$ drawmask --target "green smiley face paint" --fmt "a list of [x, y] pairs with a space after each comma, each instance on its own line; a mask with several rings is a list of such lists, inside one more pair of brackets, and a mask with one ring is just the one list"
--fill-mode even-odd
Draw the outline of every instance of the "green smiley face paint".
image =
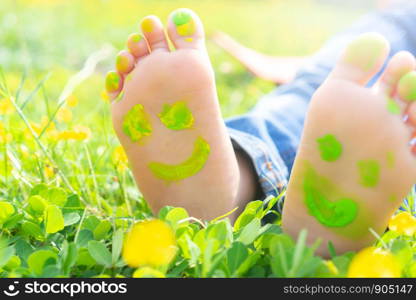
[[172, 17], [172, 21], [175, 25], [177, 30], [177, 33], [181, 36], [188, 36], [194, 34], [195, 30], [195, 23], [191, 15], [187, 10], [183, 9], [175, 12]]
[[152, 131], [152, 127], [148, 115], [145, 111], [143, 105], [137, 103], [124, 117], [122, 127], [123, 132], [134, 142], [138, 142], [142, 140], [143, 137], [151, 135]]
[[392, 99], [388, 98], [387, 100], [386, 107], [388, 111], [392, 114], [399, 115], [401, 112], [400, 106]]
[[327, 134], [317, 139], [317, 141], [321, 158], [326, 161], [331, 162], [336, 161], [341, 156], [342, 152], [342, 144], [337, 140], [335, 136], [331, 134]]
[[172, 130], [181, 130], [191, 128], [194, 122], [194, 118], [190, 110], [185, 102], [180, 101], [172, 104], [173, 105], [165, 104], [162, 111], [159, 115], [158, 115], [162, 123], [168, 128]]
[[411, 71], [405, 75], [399, 80], [398, 87], [398, 93], [401, 98], [408, 101], [415, 101], [416, 99], [416, 71]]
[[203, 138], [199, 137], [195, 140], [193, 152], [190, 157], [181, 163], [174, 165], [167, 164], [156, 162], [152, 162], [148, 164], [149, 168], [154, 175], [158, 178], [164, 180], [168, 182], [172, 182], [179, 181], [192, 176], [198, 173], [203, 167], [208, 159], [210, 152], [210, 146]]
[[357, 164], [359, 172], [360, 179], [359, 183], [366, 187], [374, 187], [378, 184], [380, 175], [380, 166], [378, 162], [374, 160], [362, 160], [364, 161], [359, 161]]
[[317, 174], [315, 170], [310, 167], [307, 168], [303, 182], [304, 202], [308, 209], [309, 214], [313, 216], [323, 225], [329, 227], [344, 227], [351, 223], [356, 219], [358, 212], [358, 205], [356, 201], [340, 193], [338, 188], [328, 179]]

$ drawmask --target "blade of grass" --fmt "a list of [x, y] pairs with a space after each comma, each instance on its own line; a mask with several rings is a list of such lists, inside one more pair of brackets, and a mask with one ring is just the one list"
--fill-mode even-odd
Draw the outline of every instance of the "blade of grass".
[[90, 76], [94, 73], [96, 67], [99, 62], [107, 58], [112, 52], [112, 47], [106, 44], [103, 48], [95, 52], [88, 57], [85, 63], [83, 68], [69, 79], [66, 85], [58, 98], [57, 103], [58, 101], [57, 107], [53, 113], [45, 127], [40, 134], [39, 137], [42, 137], [46, 129], [55, 118], [59, 110], [64, 104], [67, 98], [74, 92], [75, 88]]
[[36, 86], [29, 95], [23, 102], [21, 106], [20, 104], [20, 109], [23, 110], [26, 105], [31, 101], [41, 88], [43, 88], [44, 84], [49, 78], [51, 74], [52, 73], [47, 73]]
[[84, 147], [86, 154], [86, 156], [90, 173], [92, 177], [92, 181], [93, 181], [95, 203], [97, 204], [100, 209], [102, 209], [102, 204], [98, 192], [99, 194], [98, 186], [95, 173], [90, 154], [88, 147], [85, 143], [84, 145]]
[[4, 68], [0, 67], [0, 91], [4, 97], [8, 97], [11, 94], [8, 87], [6, 79], [4, 74], [3, 69]]
[[299, 267], [302, 260], [304, 251], [306, 244], [306, 240], [307, 232], [306, 230], [302, 230], [299, 235], [295, 248], [293, 257], [291, 269], [290, 268], [289, 275], [290, 277], [294, 277], [296, 274], [297, 270]]
[[27, 70], [25, 67], [25, 70], [23, 72], [18, 88], [16, 91], [15, 97], [16, 101], [17, 104], [19, 102], [20, 94], [26, 81], [27, 75]]
[[30, 124], [28, 120], [20, 108], [15, 102], [12, 98], [11, 102], [13, 105], [20, 118], [21, 118], [31, 134], [34, 138], [37, 144], [41, 150], [48, 160], [56, 166], [57, 166], [57, 171], [59, 175], [68, 189], [73, 193], [76, 193], [66, 176], [58, 166], [45, 147]]

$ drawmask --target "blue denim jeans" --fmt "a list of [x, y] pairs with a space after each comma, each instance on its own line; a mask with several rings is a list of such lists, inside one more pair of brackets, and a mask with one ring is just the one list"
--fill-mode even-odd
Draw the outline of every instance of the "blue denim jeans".
[[[390, 8], [385, 11], [378, 11], [364, 17], [349, 29], [337, 35], [326, 43], [320, 51], [315, 54], [297, 74], [292, 82], [280, 86], [260, 100], [256, 106], [248, 113], [228, 119], [226, 122], [235, 150], [245, 152], [252, 162], [264, 197], [280, 193], [287, 185], [298, 147], [309, 102], [314, 92], [323, 82], [334, 65], [341, 51], [353, 38], [362, 33], [373, 31], [381, 33], [391, 44], [390, 57], [399, 51], [406, 50], [416, 55], [416, 6], [409, 4]], [[374, 84], [381, 72], [370, 81], [369, 85]], [[278, 210], [282, 208], [282, 203], [278, 204]]]

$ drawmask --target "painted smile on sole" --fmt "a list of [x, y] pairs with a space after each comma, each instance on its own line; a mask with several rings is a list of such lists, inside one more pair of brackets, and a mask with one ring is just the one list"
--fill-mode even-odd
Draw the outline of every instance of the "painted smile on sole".
[[[319, 175], [316, 172], [312, 167], [307, 166], [303, 183], [304, 199], [305, 204], [307, 207], [310, 215], [314, 216], [322, 225], [329, 227], [343, 227], [348, 225], [356, 219], [358, 212], [358, 206], [356, 201], [343, 194], [330, 180]], [[336, 200], [331, 201], [331, 198]]]
[[179, 181], [192, 176], [199, 172], [203, 167], [207, 161], [210, 153], [210, 146], [202, 137], [198, 137], [194, 143], [194, 149], [192, 153], [189, 158], [178, 164], [168, 164], [157, 162], [152, 162], [148, 164], [149, 168], [156, 177], [169, 182]]

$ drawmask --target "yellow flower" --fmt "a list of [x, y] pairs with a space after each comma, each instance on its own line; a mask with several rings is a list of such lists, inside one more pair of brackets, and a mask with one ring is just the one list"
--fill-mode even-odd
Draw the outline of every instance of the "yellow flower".
[[77, 106], [78, 102], [78, 98], [76, 96], [72, 95], [71, 95], [66, 99], [66, 103], [69, 107], [73, 107]]
[[367, 247], [358, 252], [354, 257], [350, 263], [347, 276], [350, 277], [368, 278], [369, 277], [383, 278], [394, 277], [401, 277], [401, 268], [399, 263], [393, 255], [389, 251], [374, 247]]
[[128, 162], [127, 156], [122, 146], [117, 146], [114, 150], [112, 157], [113, 162], [117, 167], [118, 170], [123, 171], [127, 168], [127, 164]]
[[[38, 123], [31, 122], [31, 126], [37, 135], [41, 135], [40, 134], [44, 129], [47, 125], [48, 125], [47, 129], [46, 127], [45, 133], [50, 133], [54, 131], [55, 131], [55, 124], [52, 122], [50, 122], [49, 126], [48, 124], [49, 122], [49, 118], [46, 116], [42, 116], [40, 124]], [[29, 132], [28, 132], [29, 134], [31, 133]]]
[[73, 130], [64, 130], [59, 132], [56, 138], [59, 140], [80, 140], [78, 141], [84, 140], [90, 138], [91, 134], [91, 130], [87, 127], [80, 125], [76, 125], [78, 126], [74, 126]]
[[148, 267], [143, 267], [138, 269], [133, 273], [132, 277], [135, 278], [165, 278], [165, 273], [164, 275], [161, 271]]
[[8, 98], [4, 98], [0, 100], [0, 115], [3, 115], [10, 114], [14, 111], [14, 107], [11, 101], [12, 100]]
[[135, 268], [148, 265], [157, 267], [169, 264], [176, 254], [176, 244], [174, 232], [169, 225], [162, 221], [157, 219], [156, 219], [137, 222], [126, 236], [124, 243], [122, 256], [128, 265]]
[[407, 212], [400, 212], [391, 218], [389, 224], [389, 229], [396, 232], [400, 234], [403, 234], [411, 236], [415, 234], [416, 232], [416, 219], [414, 216]]
[[63, 107], [59, 109], [56, 116], [58, 121], [60, 122], [69, 123], [72, 119], [72, 114], [71, 110], [68, 109], [64, 107]]
[[73, 129], [77, 134], [76, 139], [79, 140], [83, 140], [88, 139], [90, 138], [92, 134], [90, 128], [89, 128], [85, 126], [79, 125], [75, 125]]
[[44, 172], [43, 172], [45, 177], [47, 178], [51, 178], [55, 175], [55, 171], [53, 167], [51, 165], [47, 164], [46, 164], [44, 168]]
[[122, 146], [118, 145], [120, 146], [115, 147], [113, 154], [113, 161], [116, 163], [120, 162], [125, 163], [128, 161], [127, 156]]
[[57, 138], [59, 140], [66, 140], [75, 139], [76, 133], [70, 130], [63, 130], [58, 133]]

